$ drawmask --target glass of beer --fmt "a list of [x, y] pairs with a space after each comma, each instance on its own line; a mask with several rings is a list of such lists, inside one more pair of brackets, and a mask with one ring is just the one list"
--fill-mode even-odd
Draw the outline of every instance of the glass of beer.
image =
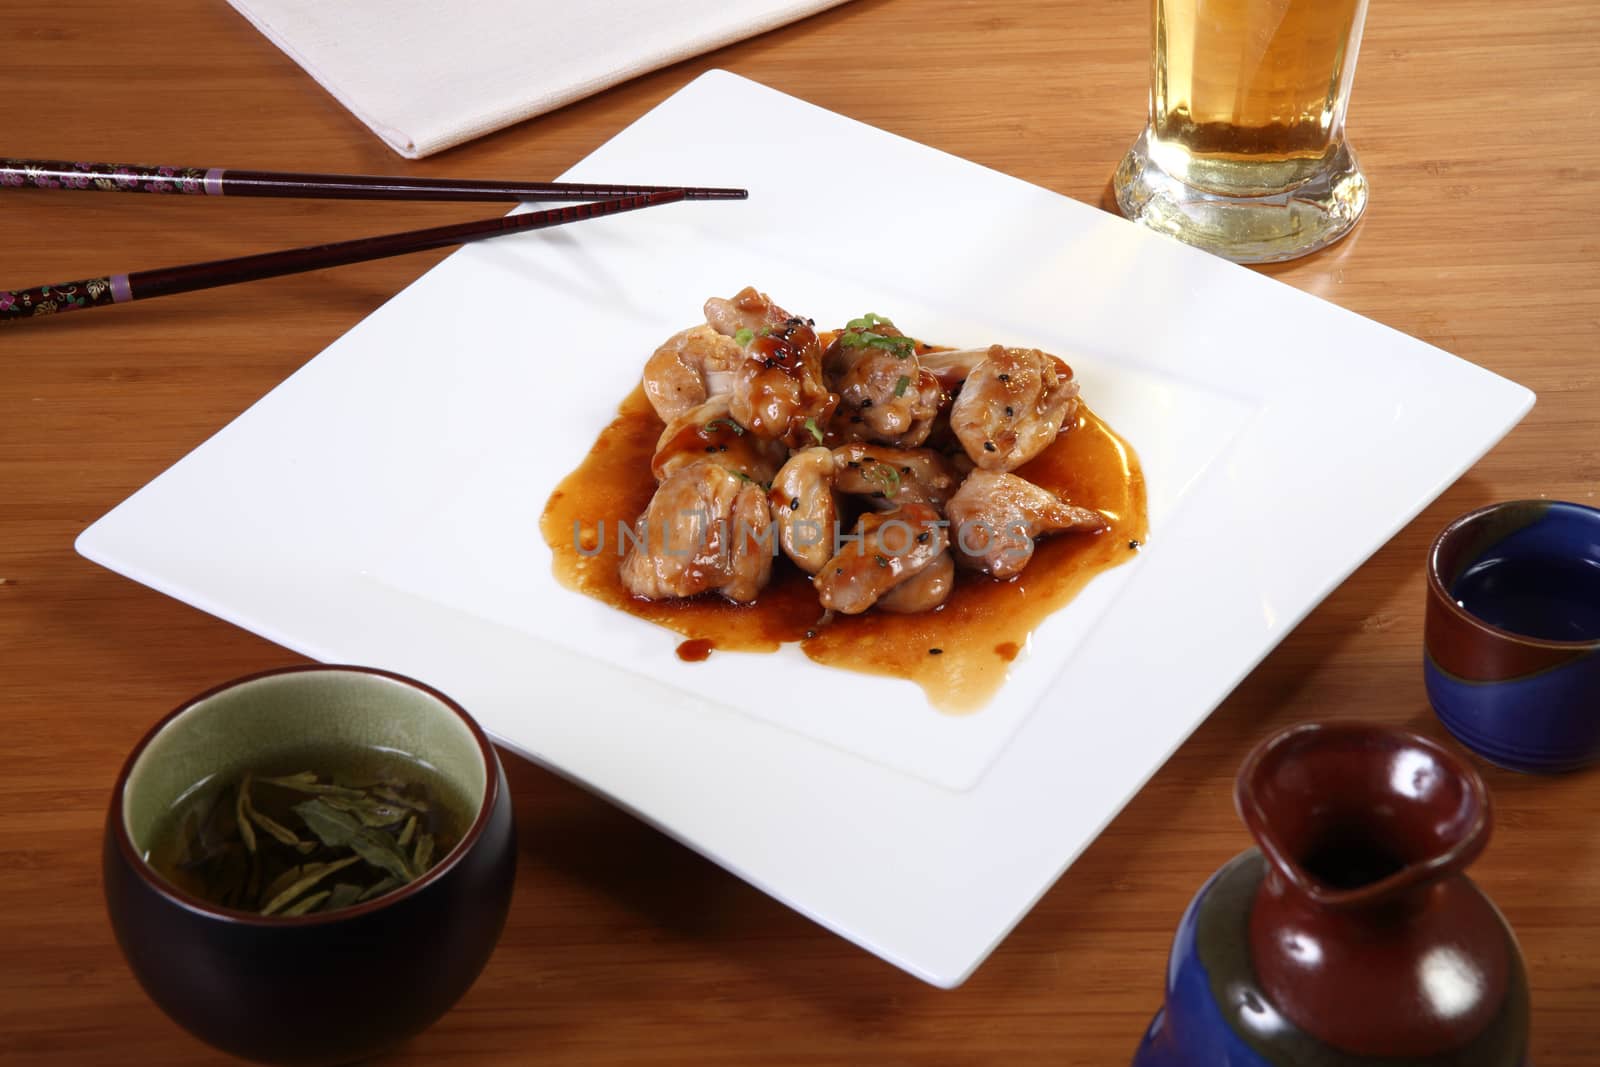
[[1149, 123], [1117, 170], [1113, 184], [1120, 209], [1129, 218], [1240, 263], [1262, 263], [1296, 258], [1323, 247], [1345, 234], [1361, 215], [1367, 200], [1367, 183], [1344, 136], [1344, 124], [1368, 0], [1154, 0]]

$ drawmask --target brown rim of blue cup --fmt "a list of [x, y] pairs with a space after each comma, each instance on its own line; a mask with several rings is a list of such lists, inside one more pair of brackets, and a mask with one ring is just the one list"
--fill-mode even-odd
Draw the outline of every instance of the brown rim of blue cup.
[[[1522, 643], [1564, 651], [1600, 648], [1600, 637], [1571, 640], [1543, 638], [1522, 633], [1489, 623], [1461, 606], [1451, 593], [1449, 587], [1440, 576], [1439, 556], [1441, 551], [1463, 528], [1495, 512], [1524, 508], [1548, 512], [1551, 508], [1560, 507], [1585, 512], [1600, 523], [1600, 510], [1573, 502], [1528, 498], [1485, 505], [1459, 516], [1446, 525], [1434, 539], [1429, 550], [1426, 570], [1430, 588], [1440, 596], [1441, 605], [1464, 622], [1489, 634]], [[1498, 540], [1491, 540], [1482, 545], [1483, 550], [1492, 547]]]
[[[1428, 592], [1425, 616], [1423, 668], [1428, 700], [1441, 722], [1460, 743], [1498, 766], [1525, 773], [1557, 773], [1581, 768], [1600, 759], [1600, 634], [1567, 639], [1522, 632], [1489, 621], [1458, 603], [1453, 588], [1468, 569], [1491, 554], [1527, 561], [1574, 560], [1581, 565], [1595, 562], [1600, 539], [1600, 510], [1571, 502], [1524, 499], [1482, 506], [1450, 522], [1433, 541], [1427, 558]], [[1576, 628], [1587, 634], [1588, 601], [1574, 597]]]

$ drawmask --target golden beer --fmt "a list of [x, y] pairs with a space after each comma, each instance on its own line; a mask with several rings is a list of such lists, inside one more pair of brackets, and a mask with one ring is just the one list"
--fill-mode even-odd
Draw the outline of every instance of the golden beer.
[[1114, 185], [1126, 215], [1243, 262], [1291, 258], [1332, 241], [1349, 229], [1365, 204], [1365, 183], [1344, 140], [1343, 128], [1367, 0], [1153, 0], [1150, 122], [1118, 172]]

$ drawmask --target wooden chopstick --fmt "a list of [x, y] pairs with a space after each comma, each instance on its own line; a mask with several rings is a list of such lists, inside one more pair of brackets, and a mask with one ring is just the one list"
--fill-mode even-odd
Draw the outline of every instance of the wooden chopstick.
[[512, 182], [395, 176], [300, 173], [214, 168], [170, 167], [0, 158], [0, 188], [29, 188], [229, 196], [331, 199], [457, 201], [514, 201], [521, 200], [582, 201], [628, 197], [681, 188], [688, 200], [747, 199], [748, 190], [733, 188], [543, 182]]
[[685, 190], [675, 188], [647, 194], [515, 215], [162, 269], [104, 276], [75, 282], [0, 292], [0, 323], [54, 313], [204, 289], [427, 250], [686, 200]]

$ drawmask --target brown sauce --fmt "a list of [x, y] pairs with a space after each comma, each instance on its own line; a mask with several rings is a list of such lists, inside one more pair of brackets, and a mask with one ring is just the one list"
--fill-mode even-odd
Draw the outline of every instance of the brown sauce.
[[681, 642], [676, 649], [677, 657], [686, 662], [702, 662], [708, 659], [715, 646], [711, 640], [703, 638], [696, 638]]
[[841, 616], [819, 628], [820, 607], [809, 577], [780, 555], [774, 562], [772, 581], [753, 605], [737, 605], [715, 596], [651, 602], [632, 596], [620, 582], [617, 531], [640, 517], [656, 489], [650, 461], [664, 425], [637, 387], [581, 463], [553, 492], [541, 519], [541, 533], [554, 554], [554, 574], [563, 585], [685, 636], [677, 654], [686, 661], [704, 660], [712, 651], [769, 652], [795, 641], [810, 659], [829, 666], [907, 679], [921, 686], [934, 706], [951, 713], [980, 709], [1003, 683], [1010, 665], [1042, 620], [1069, 602], [1095, 576], [1130, 559], [1148, 538], [1144, 475], [1133, 450], [1084, 404], [1073, 428], [1016, 473], [1078, 505], [1098, 509], [1111, 520], [1111, 529], [1096, 535], [1062, 535], [1040, 539], [1033, 560], [1017, 578], [1004, 582], [962, 571], [946, 604], [932, 612], [904, 616], [871, 611], [859, 616]]

